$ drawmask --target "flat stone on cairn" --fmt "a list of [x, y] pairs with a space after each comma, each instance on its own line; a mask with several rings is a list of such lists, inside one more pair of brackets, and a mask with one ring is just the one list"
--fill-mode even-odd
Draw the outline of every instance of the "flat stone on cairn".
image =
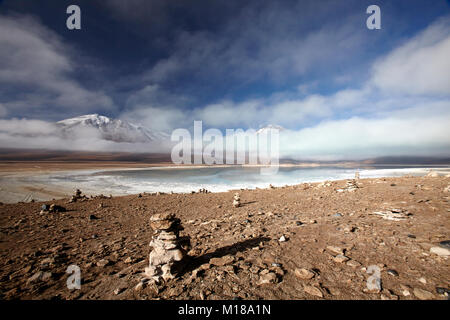
[[149, 265], [145, 270], [145, 276], [158, 282], [162, 279], [167, 280], [175, 278], [175, 265], [176, 263], [178, 268], [185, 255], [185, 253], [180, 244], [179, 231], [183, 230], [183, 229], [180, 223], [180, 219], [176, 218], [174, 214], [170, 213], [166, 213], [162, 214], [156, 214], [150, 218], [151, 227], [155, 231], [150, 245], [154, 249], [150, 252], [149, 259]]

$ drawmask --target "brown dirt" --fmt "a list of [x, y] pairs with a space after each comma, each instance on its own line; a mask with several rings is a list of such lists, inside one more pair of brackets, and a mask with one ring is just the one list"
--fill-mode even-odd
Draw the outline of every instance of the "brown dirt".
[[[69, 204], [67, 199], [53, 202], [67, 208], [68, 212], [39, 214], [41, 203], [0, 204], [0, 279], [0, 298], [5, 299], [302, 299], [321, 299], [313, 293], [324, 295], [322, 299], [417, 299], [413, 292], [421, 289], [432, 293], [434, 299], [446, 299], [435, 292], [437, 287], [450, 288], [449, 260], [429, 252], [430, 247], [441, 241], [450, 239], [450, 193], [442, 191], [450, 182], [449, 178], [404, 177], [359, 180], [359, 188], [354, 192], [336, 192], [346, 186], [346, 181], [332, 182], [330, 186], [320, 187], [316, 184], [261, 190], [239, 190], [243, 207], [232, 208], [233, 192], [210, 194], [137, 195], [104, 199], [97, 199]], [[140, 291], [134, 290], [148, 261], [152, 231], [149, 225], [149, 216], [166, 211], [174, 212], [180, 218], [185, 229], [181, 234], [191, 236], [192, 249], [184, 272], [176, 279], [157, 286], [148, 285]], [[381, 269], [382, 293], [365, 293], [366, 283], [369, 276], [365, 268], [377, 264]], [[70, 290], [66, 288], [67, 266], [77, 264], [82, 272], [82, 290]], [[385, 220], [370, 213], [391, 208], [404, 209], [413, 214], [402, 221]], [[340, 247], [351, 260], [362, 265], [353, 266], [333, 261], [334, 254], [326, 246]], [[260, 279], [268, 269], [277, 275], [277, 283], [258, 285]], [[295, 276], [295, 268], [307, 268], [316, 274], [312, 279], [304, 280]], [[38, 271], [52, 273], [49, 279], [34, 283], [27, 281]], [[100, 267], [95, 264], [104, 258], [110, 262], [106, 267]], [[398, 276], [388, 275], [388, 269], [397, 270]], [[287, 242], [278, 242], [283, 235], [287, 238]], [[129, 256], [134, 260], [130, 263], [124, 262]], [[99, 219], [89, 220], [92, 213]], [[409, 291], [409, 296], [402, 295], [405, 289]]]

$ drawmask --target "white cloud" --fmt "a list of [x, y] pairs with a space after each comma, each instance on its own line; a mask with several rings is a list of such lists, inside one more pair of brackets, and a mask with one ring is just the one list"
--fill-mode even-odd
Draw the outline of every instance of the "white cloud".
[[74, 53], [73, 48], [69, 48], [54, 32], [46, 28], [33, 18], [26, 16], [20, 16], [8, 17], [0, 15], [0, 71], [0, 78], [3, 106], [13, 113], [17, 111], [37, 113], [44, 110], [49, 113], [55, 110], [59, 115], [73, 113], [74, 109], [83, 112], [95, 107], [101, 110], [107, 110], [113, 108], [113, 101], [101, 91], [96, 91], [85, 88], [71, 77], [77, 66], [70, 57]]
[[395, 93], [403, 93], [416, 95], [421, 94], [450, 94], [450, 17], [447, 16], [433, 24], [421, 33], [378, 61], [373, 68], [373, 76], [372, 83], [376, 86], [384, 91]]
[[121, 118], [129, 121], [133, 123], [139, 124], [155, 130], [165, 131], [173, 129], [182, 126], [190, 125], [188, 121], [189, 117], [186, 117], [182, 110], [170, 107], [165, 108], [161, 108], [149, 106], [143, 107], [138, 107], [132, 110], [133, 111], [126, 112], [121, 115]]
[[450, 130], [448, 126], [450, 118], [450, 111], [444, 114], [429, 112], [427, 116], [415, 116], [412, 110], [406, 110], [404, 115], [410, 114], [410, 116], [397, 116], [375, 119], [354, 117], [349, 119], [327, 121], [313, 127], [282, 134], [280, 144], [280, 149], [283, 156], [298, 159], [318, 159], [329, 160], [360, 159], [383, 156], [450, 156]]
[[[441, 96], [450, 93], [450, 37], [450, 18], [446, 17], [431, 25], [418, 35], [410, 39], [398, 48], [380, 58], [374, 63], [372, 76], [358, 88], [345, 89], [329, 95], [310, 94], [304, 97], [292, 97], [291, 93], [279, 93], [265, 99], [252, 99], [240, 102], [223, 101], [197, 108], [191, 113], [186, 114], [181, 125], [197, 120], [202, 120], [206, 126], [235, 128], [240, 127], [257, 127], [262, 124], [272, 123], [293, 128], [299, 128], [316, 124], [321, 121], [330, 121], [336, 118], [344, 119], [354, 116], [370, 118], [374, 116], [388, 118], [399, 110], [408, 110], [420, 104], [425, 113], [429, 111], [429, 106], [438, 103], [450, 108], [450, 100]], [[300, 94], [305, 93], [306, 87], [299, 86]]]

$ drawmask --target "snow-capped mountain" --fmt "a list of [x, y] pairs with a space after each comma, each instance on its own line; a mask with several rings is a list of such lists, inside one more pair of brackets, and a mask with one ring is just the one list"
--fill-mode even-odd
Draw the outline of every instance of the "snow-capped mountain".
[[89, 114], [60, 121], [56, 123], [57, 127], [60, 129], [63, 136], [68, 137], [79, 134], [83, 129], [94, 130], [89, 132], [99, 133], [101, 139], [117, 142], [127, 142], [131, 143], [142, 142], [160, 141], [169, 139], [169, 135], [163, 132], [154, 130], [125, 121], [117, 119], [113, 119], [97, 114]]
[[272, 130], [279, 130], [279, 132], [283, 131], [286, 129], [282, 127], [283, 126], [269, 124], [269, 125], [266, 126], [257, 130], [257, 134], [260, 134], [265, 132], [267, 133], [271, 131]]

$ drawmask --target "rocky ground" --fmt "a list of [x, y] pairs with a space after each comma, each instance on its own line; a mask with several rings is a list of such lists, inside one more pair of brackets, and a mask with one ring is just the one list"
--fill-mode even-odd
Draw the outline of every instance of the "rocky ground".
[[[110, 198], [102, 197], [71, 203], [67, 199], [44, 203], [66, 207], [67, 211], [58, 213], [40, 212], [43, 203], [0, 204], [0, 298], [5, 299], [395, 299], [447, 299], [450, 285], [449, 250], [438, 243], [450, 239], [450, 191], [450, 177], [404, 177], [395, 178], [358, 180], [356, 184], [344, 181], [259, 190], [239, 190], [241, 207], [232, 207], [234, 191], [225, 193], [167, 194], [147, 194]], [[148, 264], [149, 244], [153, 233], [149, 218], [155, 213], [174, 212], [185, 229], [180, 234], [191, 238], [191, 247], [185, 268], [177, 278], [161, 284], [141, 283], [142, 273]], [[81, 290], [67, 288], [67, 268], [72, 264], [81, 267]], [[376, 280], [368, 290], [367, 281], [377, 277], [378, 269], [381, 287], [377, 290]]]

